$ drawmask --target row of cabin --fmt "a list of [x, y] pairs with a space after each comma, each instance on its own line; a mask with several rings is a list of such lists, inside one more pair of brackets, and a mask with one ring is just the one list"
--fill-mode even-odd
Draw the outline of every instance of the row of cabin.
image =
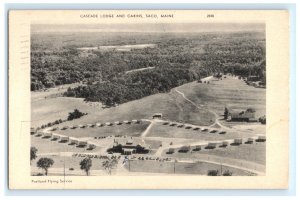
[[81, 146], [86, 146], [90, 149], [95, 149], [96, 147], [96, 145], [89, 143], [86, 141], [82, 141], [75, 138], [74, 138], [67, 136], [57, 134], [49, 132], [37, 132], [36, 135], [45, 138], [51, 138], [51, 139], [59, 141], [60, 143], [64, 143], [71, 142], [69, 143], [74, 145]]
[[[206, 145], [205, 146], [201, 145], [197, 145], [193, 146], [185, 145], [179, 148], [178, 151], [179, 152], [188, 152], [192, 150], [194, 151], [198, 151], [202, 149], [203, 146], [206, 149], [214, 149], [218, 147], [224, 147], [228, 146], [230, 142], [228, 141], [222, 141], [220, 142], [210, 142]], [[239, 138], [233, 140], [231, 144], [234, 145], [239, 145], [243, 144], [243, 141], [246, 144], [251, 144], [255, 141], [260, 142], [265, 142], [266, 140], [266, 136], [259, 136], [256, 138], [249, 138], [245, 139]], [[169, 154], [174, 153], [175, 153], [175, 148], [169, 148], [168, 151]]]

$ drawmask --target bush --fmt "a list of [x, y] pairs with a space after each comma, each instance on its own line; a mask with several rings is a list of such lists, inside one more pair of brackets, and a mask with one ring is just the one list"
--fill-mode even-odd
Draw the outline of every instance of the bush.
[[209, 170], [207, 174], [209, 176], [218, 176], [219, 175], [219, 171], [217, 170]]
[[263, 116], [259, 118], [259, 122], [261, 122], [261, 124], [266, 124], [266, 116]]
[[231, 172], [228, 170], [226, 170], [223, 174], [223, 176], [232, 176], [232, 172]]
[[87, 113], [83, 113], [81, 112], [77, 109], [76, 108], [73, 112], [69, 113], [68, 119], [69, 121], [75, 119], [81, 118], [82, 116], [87, 115]]

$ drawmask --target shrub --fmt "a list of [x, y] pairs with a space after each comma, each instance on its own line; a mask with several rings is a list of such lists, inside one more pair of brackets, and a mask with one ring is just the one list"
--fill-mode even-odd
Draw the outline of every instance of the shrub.
[[232, 172], [231, 172], [228, 170], [226, 170], [223, 174], [223, 176], [232, 176]]
[[209, 176], [218, 176], [219, 175], [219, 171], [217, 170], [209, 170], [207, 174]]

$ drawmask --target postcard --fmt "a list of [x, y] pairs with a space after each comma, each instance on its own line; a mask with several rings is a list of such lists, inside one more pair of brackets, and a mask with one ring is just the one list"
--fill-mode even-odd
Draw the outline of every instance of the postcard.
[[289, 148], [289, 12], [283, 10], [94, 10], [10, 10], [9, 17], [9, 189], [283, 189], [288, 188]]

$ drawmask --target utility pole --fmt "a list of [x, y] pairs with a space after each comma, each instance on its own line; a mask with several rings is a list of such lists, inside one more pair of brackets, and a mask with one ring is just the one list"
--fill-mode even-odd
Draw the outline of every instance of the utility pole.
[[128, 159], [129, 165], [129, 173], [130, 171], [130, 159]]
[[223, 173], [222, 172], [222, 161], [221, 164], [221, 177]]

